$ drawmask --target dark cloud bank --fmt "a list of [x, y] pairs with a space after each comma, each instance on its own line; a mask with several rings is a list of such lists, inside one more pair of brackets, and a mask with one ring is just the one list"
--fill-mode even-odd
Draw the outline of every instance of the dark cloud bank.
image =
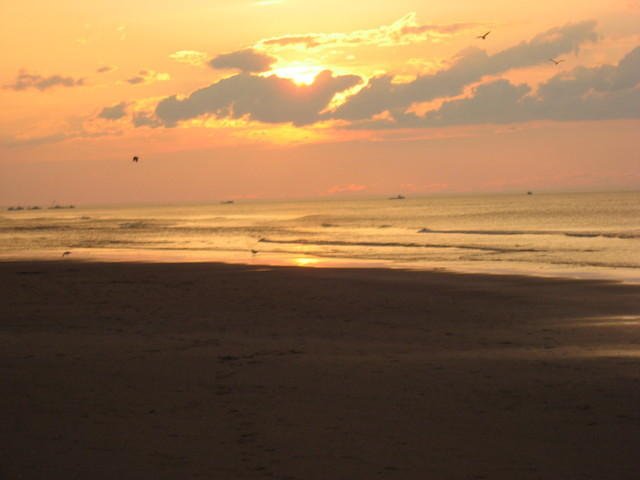
[[539, 86], [535, 93], [527, 84], [514, 85], [507, 80], [501, 79], [473, 88], [472, 97], [444, 102], [438, 110], [428, 112], [423, 116], [401, 113], [395, 114], [392, 120], [360, 122], [352, 128], [396, 128], [440, 126], [487, 123], [512, 123], [539, 120], [566, 121], [589, 121], [615, 119], [640, 118], [640, 47], [636, 47], [615, 66], [609, 65], [592, 68], [579, 67], [571, 71], [558, 74]]
[[[349, 121], [349, 128], [398, 128], [455, 125], [481, 123], [503, 123], [545, 119], [561, 121], [640, 117], [640, 47], [633, 50], [619, 64], [590, 68], [582, 67], [556, 75], [533, 92], [527, 84], [515, 85], [506, 80], [498, 80], [475, 87], [470, 98], [446, 101], [439, 109], [421, 116], [405, 112], [412, 104], [460, 95], [469, 85], [479, 82], [486, 76], [497, 75], [513, 69], [548, 63], [551, 58], [577, 51], [583, 43], [596, 41], [595, 22], [590, 21], [554, 28], [530, 40], [492, 55], [475, 46], [460, 52], [449, 68], [433, 74], [419, 76], [412, 82], [395, 84], [390, 74], [371, 79], [366, 86], [334, 111], [325, 111], [335, 95], [361, 83], [363, 79], [354, 75], [335, 75], [328, 70], [320, 73], [312, 85], [297, 85], [293, 81], [273, 75], [265, 77], [251, 74], [268, 70], [275, 59], [251, 49], [218, 56], [209, 63], [213, 68], [236, 68], [242, 72], [194, 92], [184, 98], [172, 96], [160, 101], [153, 115], [137, 115], [135, 126], [157, 126], [174, 127], [178, 122], [206, 115], [214, 115], [219, 118], [245, 118], [266, 123], [290, 123], [300, 126], [333, 119]], [[389, 111], [389, 120], [372, 120], [373, 116]]]
[[333, 114], [333, 118], [349, 120], [361, 120], [386, 111], [394, 113], [404, 111], [413, 103], [430, 101], [438, 98], [455, 96], [463, 92], [464, 87], [480, 80], [485, 76], [499, 74], [512, 69], [525, 67], [545, 62], [550, 58], [577, 50], [582, 43], [596, 40], [595, 22], [584, 22], [550, 30], [516, 46], [502, 51], [494, 55], [489, 55], [480, 48], [472, 47], [460, 52], [457, 58], [449, 68], [433, 74], [419, 76], [412, 82], [401, 84], [392, 84], [393, 76], [387, 75], [372, 79], [366, 87], [357, 94], [353, 96]]
[[283, 123], [290, 122], [296, 125], [305, 125], [319, 121], [319, 112], [325, 109], [336, 94], [358, 84], [362, 79], [354, 75], [334, 76], [331, 71], [323, 71], [316, 78], [312, 85], [296, 85], [292, 80], [275, 76], [263, 77], [247, 74], [240, 74], [222, 80], [208, 87], [195, 91], [187, 98], [180, 100], [175, 96], [164, 99], [158, 105], [155, 112], [156, 117], [166, 126], [175, 126], [177, 122], [198, 117], [205, 114], [213, 114], [220, 118], [239, 118], [247, 116], [252, 120], [268, 123]]

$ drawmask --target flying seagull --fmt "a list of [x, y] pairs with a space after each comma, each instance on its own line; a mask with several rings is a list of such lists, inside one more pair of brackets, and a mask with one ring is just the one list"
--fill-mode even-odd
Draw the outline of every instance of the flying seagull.
[[491, 32], [492, 31], [487, 31], [485, 34], [477, 36], [476, 38], [485, 40], [487, 37]]
[[564, 59], [557, 59], [557, 60], [553, 58], [550, 58], [549, 61], [555, 64], [556, 65], [557, 65], [564, 61]]
[[69, 251], [66, 251], [62, 253], [62, 257], [64, 257], [69, 255], [73, 252]]
[[139, 157], [138, 156], [134, 156], [132, 160], [132, 161], [137, 163], [139, 161]]

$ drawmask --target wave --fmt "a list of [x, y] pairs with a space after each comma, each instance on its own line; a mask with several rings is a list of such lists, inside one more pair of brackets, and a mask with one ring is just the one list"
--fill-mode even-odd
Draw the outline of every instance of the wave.
[[136, 221], [132, 222], [119, 223], [119, 228], [126, 229], [141, 229], [155, 226], [155, 225], [147, 223], [148, 222], [139, 221]]
[[441, 234], [476, 235], [560, 235], [569, 237], [586, 238], [595, 238], [599, 237], [608, 238], [631, 239], [636, 239], [640, 238], [640, 233], [632, 232], [570, 232], [556, 231], [524, 230], [435, 230], [427, 228], [423, 228], [416, 233]]
[[311, 240], [303, 239], [281, 240], [262, 238], [258, 242], [266, 243], [279, 244], [313, 245], [320, 246], [346, 246], [369, 247], [390, 247], [413, 248], [438, 248], [472, 250], [496, 252], [500, 253], [513, 252], [545, 252], [546, 250], [528, 248], [528, 249], [509, 248], [466, 245], [427, 244], [408, 242], [372, 242], [362, 241], [356, 242], [332, 240]]
[[66, 225], [36, 225], [34, 226], [13, 226], [9, 228], [0, 228], [1, 231], [34, 231], [55, 230], [69, 230], [73, 228], [73, 227]]
[[606, 238], [629, 239], [636, 239], [640, 238], [640, 233], [601, 233], [593, 232], [595, 233], [585, 232], [567, 232], [569, 233], [564, 233], [564, 235], [572, 237], [596, 238], [599, 237]]
[[487, 235], [515, 235], [538, 234], [547, 234], [550, 232], [530, 231], [523, 231], [501, 230], [434, 230], [427, 228], [423, 228], [416, 233], [425, 233], [448, 234], [464, 234]]

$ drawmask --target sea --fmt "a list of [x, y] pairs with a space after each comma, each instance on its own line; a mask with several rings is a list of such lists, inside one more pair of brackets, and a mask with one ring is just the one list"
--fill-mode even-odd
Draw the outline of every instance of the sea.
[[4, 207], [0, 214], [0, 261], [39, 259], [66, 261], [217, 262], [306, 267], [373, 267], [601, 279], [640, 283], [640, 192], [556, 193], [527, 192], [516, 194], [425, 196], [264, 201], [239, 200], [205, 204], [89, 206], [28, 208]]

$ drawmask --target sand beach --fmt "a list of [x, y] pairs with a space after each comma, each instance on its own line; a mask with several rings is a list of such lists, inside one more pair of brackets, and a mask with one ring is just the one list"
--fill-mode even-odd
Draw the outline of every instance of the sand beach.
[[66, 258], [53, 262], [0, 262], [1, 319], [0, 324], [0, 479], [208, 479], [235, 480], [432, 479], [437, 480], [636, 479], [640, 471], [637, 453], [640, 429], [640, 286], [600, 281], [375, 269], [330, 269], [191, 263], [182, 264], [81, 262]]

